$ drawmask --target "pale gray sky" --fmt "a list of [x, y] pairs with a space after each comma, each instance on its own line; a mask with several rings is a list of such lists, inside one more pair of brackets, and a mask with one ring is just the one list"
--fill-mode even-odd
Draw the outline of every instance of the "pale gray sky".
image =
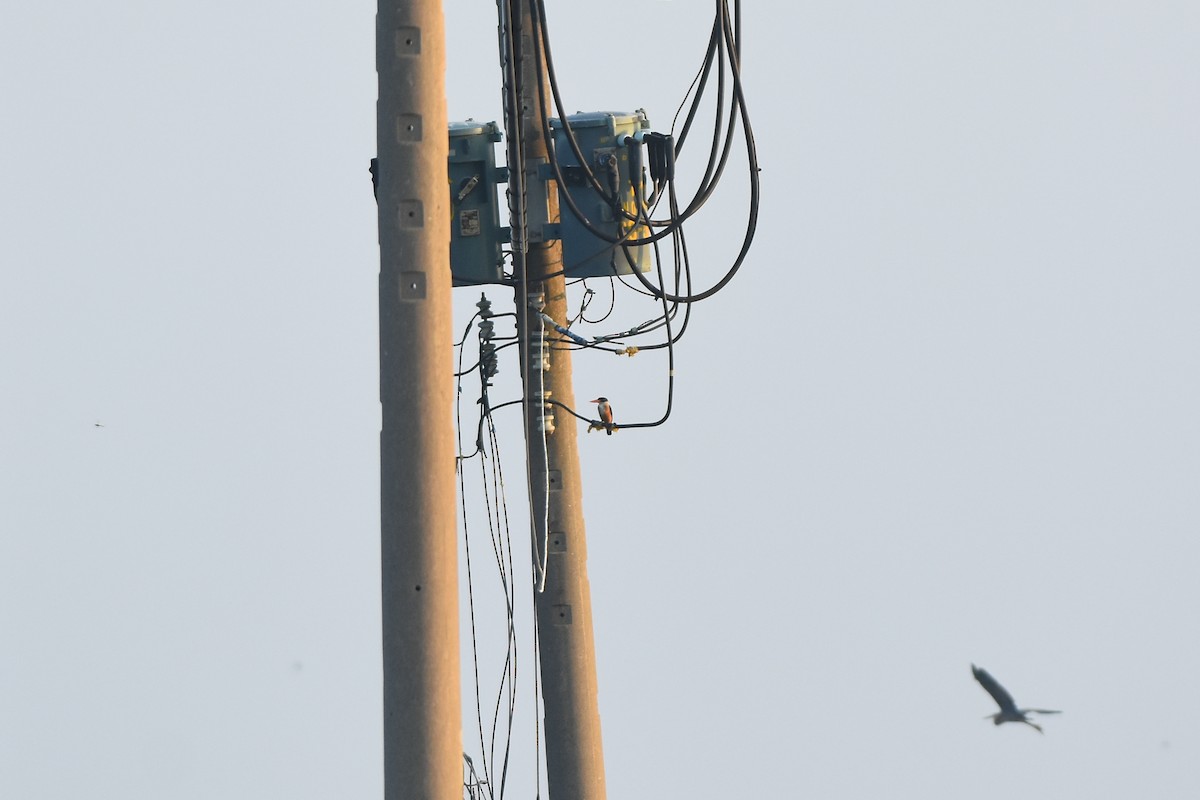
[[[753, 255], [729, 288], [700, 306], [678, 351], [676, 412], [666, 428], [581, 438], [609, 796], [622, 797], [1194, 798], [1200, 791], [1198, 569], [1200, 206], [1200, 7], [1183, 2], [796, 3], [746, 8], [744, 74], [763, 172], [763, 210]], [[381, 797], [376, 236], [367, 162], [374, 151], [374, 4], [80, 2], [14, 6], [0, 26], [0, 456], [0, 796], [16, 798], [308, 798]], [[560, 77], [571, 110], [646, 109], [656, 130], [666, 130], [703, 53], [711, 4], [688, 0], [580, 6], [548, 0]], [[448, 8], [450, 118], [499, 118], [494, 3], [453, 0]], [[589, 354], [574, 362], [579, 397], [607, 394], [624, 418], [657, 417], [662, 401], [662, 359]], [[715, 281], [740, 242], [745, 184], [735, 178], [689, 233], [698, 283]], [[970, 677], [971, 661], [986, 667], [1026, 705], [1063, 709], [1042, 735], [982, 720], [995, 706]], [[509, 797], [532, 797], [531, 655], [524, 640]], [[518, 563], [525, 552], [518, 418], [499, 417]], [[484, 675], [495, 684], [503, 655], [494, 575], [479, 570]], [[468, 520], [489, 563], [480, 493], [471, 491]], [[617, 317], [640, 322], [654, 311], [621, 290]], [[480, 290], [461, 289], [454, 297], [464, 324]], [[479, 745], [467, 718], [463, 746], [478, 759]], [[513, 392], [511, 358], [497, 392]]]

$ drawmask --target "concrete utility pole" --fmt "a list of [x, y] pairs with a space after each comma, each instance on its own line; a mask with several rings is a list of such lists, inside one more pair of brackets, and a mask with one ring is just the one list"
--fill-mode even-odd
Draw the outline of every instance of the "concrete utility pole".
[[380, 255], [381, 514], [385, 800], [445, 800], [462, 795], [461, 701], [460, 694], [453, 377], [447, 171], [448, 143], [445, 91], [445, 36], [441, 0], [379, 0], [376, 31], [379, 96], [377, 111], [377, 185]]
[[[538, 376], [539, 355], [525, 350], [529, 474], [533, 499], [534, 530], [541, 534], [544, 521], [549, 523], [544, 542], [534, 542], [534, 558], [545, 546], [546, 574], [544, 591], [535, 594], [544, 712], [548, 790], [550, 800], [603, 800], [606, 796], [593, 629], [576, 421], [559, 410], [553, 433], [542, 434], [544, 410], [537, 396], [544, 390], [553, 401], [575, 408], [570, 350], [550, 349], [550, 369]], [[514, 99], [521, 108], [510, 110], [509, 120], [520, 119], [523, 162], [528, 182], [537, 180], [537, 165], [546, 163], [548, 153], [542, 134], [544, 112], [539, 101], [536, 81], [545, 77], [545, 66], [532, 49], [533, 26], [528, 0], [511, 0], [508, 23], [521, 76]], [[568, 317], [560, 242], [530, 242], [523, 262], [529, 295], [544, 297], [544, 312], [561, 324]], [[544, 327], [539, 317], [528, 309], [529, 298], [518, 284], [516, 302], [525, 342], [537, 341]], [[549, 183], [547, 220], [558, 221], [557, 188]], [[531, 238], [539, 239], [538, 231], [530, 229]], [[517, 268], [523, 267], [518, 253]]]

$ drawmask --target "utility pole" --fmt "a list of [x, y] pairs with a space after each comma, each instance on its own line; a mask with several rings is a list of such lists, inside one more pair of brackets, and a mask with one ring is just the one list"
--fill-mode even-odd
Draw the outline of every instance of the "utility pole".
[[462, 795], [462, 766], [455, 469], [449, 209], [447, 182], [448, 134], [445, 94], [445, 34], [441, 0], [379, 0], [376, 22], [378, 82], [376, 175], [381, 263], [380, 280], [381, 520], [385, 800], [444, 800]]
[[[549, 348], [549, 370], [544, 370], [540, 342], [546, 331], [540, 318], [528, 305], [543, 301], [543, 312], [563, 325], [567, 315], [565, 280], [562, 272], [562, 247], [558, 241], [544, 241], [532, 224], [527, 231], [513, 230], [519, 279], [515, 298], [523, 343], [523, 366], [530, 487], [533, 500], [534, 559], [545, 563], [544, 590], [535, 594], [544, 716], [549, 800], [602, 800], [606, 797], [594, 641], [576, 421], [568, 415], [558, 413], [559, 425], [546, 425], [544, 398], [575, 408], [570, 350]], [[506, 95], [509, 143], [510, 189], [531, 198], [540, 194], [511, 186], [513, 164], [525, 165], [520, 179], [528, 185], [539, 180], [538, 165], [547, 163], [548, 151], [542, 135], [545, 111], [539, 99], [537, 80], [546, 80], [546, 66], [531, 45], [535, 34], [529, 0], [511, 0], [500, 3], [508, 30], [505, 59], [516, 59], [506, 83], [517, 82]], [[558, 222], [557, 187], [549, 181], [545, 221]], [[540, 223], [540, 208], [529, 221]]]

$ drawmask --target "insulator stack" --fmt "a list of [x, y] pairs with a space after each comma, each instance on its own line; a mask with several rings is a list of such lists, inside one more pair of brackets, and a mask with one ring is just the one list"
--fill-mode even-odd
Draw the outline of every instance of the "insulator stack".
[[481, 319], [479, 323], [479, 358], [481, 370], [486, 379], [493, 377], [498, 373], [498, 360], [496, 354], [496, 346], [492, 341], [494, 337], [494, 322], [490, 319], [493, 315], [491, 311], [491, 302], [481, 293], [481, 300], [476, 304], [479, 309], [479, 315]]
[[552, 392], [548, 390], [539, 392], [535, 392], [534, 396], [541, 399], [541, 412], [536, 418], [538, 429], [546, 434], [553, 434], [555, 430], [555, 421], [552, 404], [550, 402]]
[[[551, 370], [550, 355], [550, 344], [544, 327], [539, 319], [535, 321], [531, 319], [529, 326], [529, 362], [531, 370], [542, 371], [547, 371]], [[528, 297], [529, 308], [539, 313], [545, 307], [544, 296], [540, 293], [531, 293]]]
[[[528, 326], [529, 338], [528, 362], [530, 366], [529, 398], [531, 406], [535, 404], [540, 411], [534, 415], [534, 420], [539, 430], [547, 434], [552, 434], [555, 429], [553, 407], [549, 401], [551, 392], [544, 389], [544, 373], [551, 371], [550, 348], [550, 341], [540, 318], [531, 312]], [[539, 315], [545, 305], [544, 295], [540, 293], [530, 293], [527, 298], [530, 311]]]

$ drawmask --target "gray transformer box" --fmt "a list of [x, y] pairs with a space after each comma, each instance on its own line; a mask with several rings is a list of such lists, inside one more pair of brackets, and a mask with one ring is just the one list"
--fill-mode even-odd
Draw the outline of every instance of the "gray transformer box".
[[[587, 164], [605, 190], [612, 194], [614, 187], [621, 207], [631, 216], [637, 217], [635, 196], [631, 183], [629, 149], [622, 140], [650, 127], [645, 113], [641, 110], [632, 113], [608, 112], [579, 113], [566, 118]], [[588, 230], [567, 205], [566, 198], [560, 196], [559, 205], [564, 271], [566, 277], [605, 277], [633, 272], [632, 261], [640, 273], [650, 269], [649, 245], [621, 246], [602, 239]], [[614, 239], [628, 234], [626, 241], [649, 237], [650, 230], [643, 222], [635, 222], [616, 212], [592, 187], [568, 139], [561, 119], [549, 120], [554, 136], [555, 154], [564, 175], [560, 193], [567, 193], [592, 226]], [[641, 182], [641, 174], [631, 177]]]
[[508, 240], [508, 229], [500, 226], [497, 186], [506, 179], [505, 170], [496, 168], [494, 145], [503, 138], [495, 122], [482, 123], [468, 121], [450, 123], [448, 169], [451, 216], [451, 232], [450, 255], [453, 285], [460, 286], [503, 282], [503, 259], [501, 245]]

